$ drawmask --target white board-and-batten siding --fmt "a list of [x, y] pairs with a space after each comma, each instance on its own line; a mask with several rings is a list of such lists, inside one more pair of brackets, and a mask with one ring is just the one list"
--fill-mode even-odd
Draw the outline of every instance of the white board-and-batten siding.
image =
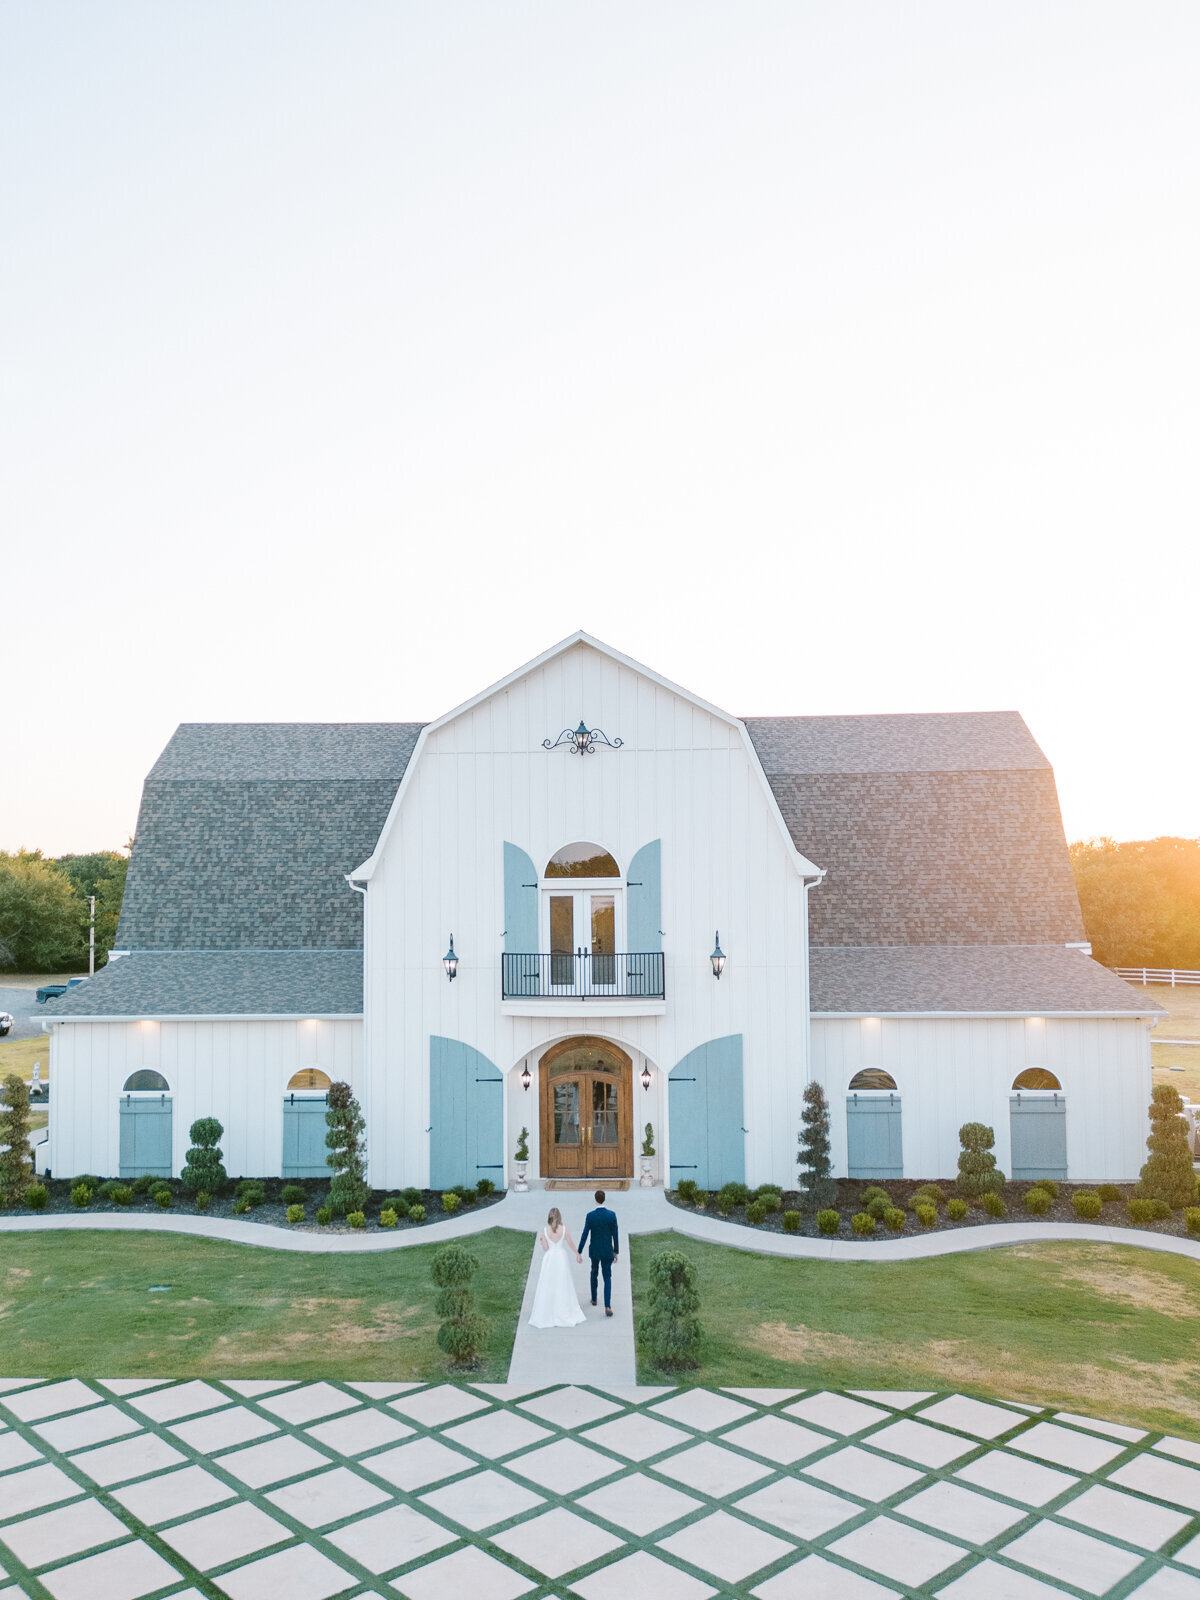
[[[740, 726], [582, 642], [425, 732], [371, 865], [365, 927], [368, 1114], [373, 1134], [372, 1181], [381, 1186], [429, 1181], [429, 1039], [434, 1034], [464, 1041], [510, 1075], [530, 1052], [561, 1038], [588, 1032], [615, 1040], [650, 1062], [655, 1081], [648, 1096], [635, 1081], [633, 1119], [639, 1140], [646, 1119], [654, 1123], [661, 1167], [668, 1143], [661, 1076], [698, 1043], [734, 1032], [744, 1035], [746, 1164], [751, 1181], [782, 1169], [791, 1157], [807, 1068], [807, 938], [805, 892], [793, 849]], [[655, 839], [662, 841], [661, 923], [667, 999], [662, 1016], [621, 1014], [619, 1002], [565, 1003], [549, 1015], [512, 1015], [500, 1003], [505, 927], [503, 847], [506, 840], [527, 852], [540, 875], [553, 852], [577, 840], [593, 841], [613, 853], [624, 877], [637, 849]], [[537, 1147], [537, 1083], [527, 1092], [506, 1092], [505, 1151], [509, 1164], [521, 1124]], [[541, 745], [581, 720], [624, 744], [583, 756]], [[723, 979], [715, 981], [709, 958], [717, 929], [730, 959]], [[449, 984], [441, 961], [452, 933], [459, 958], [458, 977]]]
[[52, 1171], [63, 1178], [88, 1172], [103, 1177], [116, 1175], [119, 1167], [119, 1103], [123, 1085], [133, 1072], [152, 1069], [167, 1079], [172, 1103], [172, 1170], [177, 1176], [186, 1158], [192, 1121], [212, 1115], [223, 1124], [224, 1165], [230, 1176], [275, 1176], [281, 1172], [283, 1103], [289, 1078], [302, 1069], [317, 1068], [333, 1079], [361, 1085], [362, 1019], [329, 1020], [209, 1020], [63, 1023], [52, 1026], [50, 1061], [50, 1127]]
[[885, 1069], [895, 1079], [901, 1099], [904, 1177], [918, 1179], [950, 1179], [957, 1171], [958, 1129], [968, 1121], [980, 1121], [994, 1128], [996, 1162], [1005, 1175], [1011, 1174], [1010, 1097], [1015, 1077], [1027, 1067], [1044, 1067], [1056, 1075], [1067, 1098], [1066, 1125], [1068, 1176], [1074, 1182], [1123, 1181], [1135, 1178], [1146, 1157], [1147, 1107], [1151, 1092], [1150, 1031], [1143, 1020], [1106, 1018], [934, 1017], [833, 1018], [814, 1016], [811, 1025], [813, 1077], [824, 1087], [830, 1105], [832, 1151], [835, 1175], [846, 1175], [846, 1094], [855, 1073], [873, 1067]]

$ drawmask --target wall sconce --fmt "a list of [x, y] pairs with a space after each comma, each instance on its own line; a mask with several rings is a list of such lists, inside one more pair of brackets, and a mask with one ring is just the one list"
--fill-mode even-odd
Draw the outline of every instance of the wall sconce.
[[451, 933], [447, 954], [443, 957], [443, 964], [449, 981], [452, 983], [457, 974], [458, 958], [454, 949], [453, 937]]
[[520, 1079], [523, 1090], [528, 1091], [531, 1085], [531, 1072], [527, 1061], [520, 1075]]
[[651, 1082], [651, 1072], [648, 1064], [644, 1064], [643, 1070], [641, 1074], [641, 1082], [644, 1090], [648, 1092]]
[[715, 946], [710, 958], [714, 977], [719, 980], [722, 974], [727, 958], [719, 945], [719, 930], [715, 937]]

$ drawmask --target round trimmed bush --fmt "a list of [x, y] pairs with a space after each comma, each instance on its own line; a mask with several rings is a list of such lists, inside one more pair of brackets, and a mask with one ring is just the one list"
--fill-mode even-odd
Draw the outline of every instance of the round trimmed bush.
[[699, 1184], [693, 1179], [684, 1179], [679, 1182], [676, 1192], [679, 1199], [690, 1205], [697, 1205], [700, 1195]]
[[945, 1203], [946, 1196], [940, 1186], [935, 1183], [926, 1183], [916, 1189], [910, 1199], [910, 1205], [914, 1207], [918, 1204], [931, 1204], [938, 1208]]
[[745, 1216], [747, 1223], [756, 1226], [760, 1225], [765, 1219], [768, 1213], [768, 1209], [765, 1203], [759, 1200], [754, 1200], [745, 1207]]
[[1188, 1234], [1195, 1236], [1200, 1235], [1200, 1207], [1191, 1207], [1185, 1209], [1183, 1215]]
[[725, 1217], [729, 1215], [734, 1208], [734, 1200], [723, 1190], [717, 1194], [716, 1201], [716, 1207], [720, 1216]]
[[906, 1223], [906, 1214], [901, 1208], [893, 1207], [884, 1212], [883, 1221], [890, 1231], [897, 1233], [904, 1231]]
[[938, 1218], [937, 1208], [931, 1203], [921, 1203], [914, 1208], [914, 1213], [919, 1223], [922, 1228], [929, 1228], [936, 1225]]
[[304, 1208], [302, 1204], [293, 1203], [287, 1207], [286, 1214], [286, 1219], [289, 1224], [295, 1224], [304, 1220]]
[[93, 1197], [93, 1190], [88, 1184], [80, 1182], [73, 1186], [70, 1193], [72, 1205], [79, 1209], [84, 1208], [90, 1204]]
[[853, 1232], [858, 1235], [865, 1235], [874, 1234], [876, 1227], [876, 1219], [867, 1212], [859, 1212], [852, 1216], [851, 1225]]
[[422, 1203], [423, 1197], [422, 1191], [414, 1187], [410, 1186], [401, 1191], [403, 1198], [410, 1208], [415, 1205]]
[[307, 1195], [305, 1188], [302, 1184], [292, 1182], [284, 1184], [281, 1189], [281, 1202], [287, 1206], [298, 1205], [302, 1206], [306, 1203]]
[[1043, 1215], [1050, 1210], [1053, 1203], [1053, 1196], [1045, 1189], [1039, 1186], [1034, 1186], [1027, 1191], [1024, 1198], [1024, 1203], [1028, 1212], [1033, 1215]]
[[1049, 1194], [1053, 1198], [1057, 1198], [1060, 1191], [1060, 1186], [1057, 1181], [1050, 1179], [1040, 1179], [1035, 1182], [1034, 1187], [1039, 1187]]
[[764, 1206], [767, 1213], [774, 1213], [782, 1210], [782, 1192], [776, 1187], [772, 1185], [765, 1185], [759, 1187], [754, 1196], [754, 1203]]
[[867, 1210], [870, 1202], [878, 1197], [890, 1201], [890, 1195], [886, 1189], [878, 1185], [871, 1185], [862, 1191], [860, 1198], [860, 1204], [863, 1210]]
[[134, 1197], [132, 1188], [127, 1185], [116, 1185], [111, 1192], [111, 1199], [115, 1204], [124, 1206], [132, 1204]]
[[1073, 1194], [1071, 1202], [1076, 1215], [1081, 1220], [1087, 1221], [1094, 1220], [1100, 1216], [1102, 1209], [1102, 1204], [1099, 1194], [1093, 1191], [1081, 1190]]
[[1103, 1183], [1098, 1186], [1097, 1192], [1102, 1203], [1120, 1202], [1121, 1197], [1120, 1187], [1115, 1184]]
[[162, 1209], [166, 1209], [170, 1207], [172, 1203], [172, 1191], [167, 1188], [159, 1188], [153, 1192], [153, 1197], [157, 1205]]
[[494, 1181], [487, 1178], [478, 1180], [477, 1189], [477, 1193], [480, 1198], [488, 1197], [496, 1192], [496, 1185]]
[[211, 1195], [206, 1191], [201, 1191], [196, 1194], [195, 1201], [196, 1207], [198, 1211], [202, 1212], [207, 1210], [211, 1202]]
[[365, 1213], [360, 1210], [356, 1210], [346, 1214], [346, 1220], [350, 1227], [356, 1229], [362, 1229], [365, 1225]]
[[816, 1221], [820, 1232], [826, 1235], [834, 1235], [838, 1232], [840, 1221], [840, 1213], [834, 1209], [824, 1209], [817, 1213]]
[[423, 1204], [418, 1203], [410, 1206], [409, 1211], [409, 1219], [415, 1223], [423, 1223], [426, 1216], [426, 1209]]
[[243, 1197], [239, 1197], [235, 1199], [232, 1208], [233, 1214], [239, 1216], [243, 1216], [248, 1214], [251, 1208], [249, 1200]]
[[981, 1196], [979, 1202], [981, 1209], [992, 1218], [1000, 1218], [1006, 1214], [1006, 1206], [1001, 1196], [993, 1191], [989, 1191]]
[[955, 1197], [947, 1202], [946, 1210], [948, 1219], [957, 1222], [962, 1221], [967, 1217], [969, 1209], [967, 1202], [961, 1198]]
[[1133, 1198], [1127, 1202], [1127, 1212], [1132, 1222], [1140, 1226], [1154, 1220], [1153, 1202], [1146, 1198]]
[[784, 1232], [794, 1234], [800, 1232], [801, 1220], [801, 1213], [795, 1210], [786, 1210], [782, 1216], [782, 1227]]
[[1169, 1219], [1171, 1214], [1171, 1206], [1166, 1200], [1159, 1198], [1151, 1198], [1150, 1203], [1152, 1220], [1160, 1221]]
[[441, 1206], [444, 1213], [451, 1216], [458, 1211], [461, 1204], [461, 1197], [453, 1192], [446, 1192], [441, 1195]]
[[24, 1199], [25, 1203], [30, 1209], [39, 1211], [45, 1208], [48, 1200], [48, 1188], [43, 1184], [36, 1183], [29, 1186], [25, 1192]]
[[322, 1206], [317, 1209], [316, 1218], [318, 1225], [323, 1226], [329, 1225], [332, 1219], [332, 1209], [328, 1206]]
[[389, 1207], [384, 1207], [381, 1211], [379, 1221], [381, 1227], [390, 1229], [394, 1229], [397, 1225], [397, 1215], [396, 1211]]
[[882, 1221], [888, 1212], [894, 1208], [894, 1204], [889, 1196], [876, 1194], [861, 1208], [876, 1221]]

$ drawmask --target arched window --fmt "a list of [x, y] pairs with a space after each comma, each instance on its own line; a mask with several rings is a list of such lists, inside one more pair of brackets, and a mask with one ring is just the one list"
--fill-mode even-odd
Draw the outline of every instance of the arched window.
[[170, 1093], [169, 1085], [164, 1077], [156, 1071], [148, 1070], [140, 1070], [132, 1074], [126, 1081], [123, 1087], [123, 1092], [147, 1092]]
[[620, 878], [620, 870], [613, 856], [596, 843], [581, 841], [561, 847], [550, 859], [545, 869], [544, 878], [582, 878], [587, 879]]
[[1055, 1075], [1046, 1069], [1038, 1067], [1032, 1067], [1024, 1070], [1016, 1077], [1012, 1085], [1013, 1091], [1061, 1091], [1061, 1083]]
[[897, 1091], [897, 1083], [891, 1075], [882, 1069], [873, 1068], [860, 1070], [852, 1079], [849, 1086], [849, 1091]]
[[291, 1078], [287, 1086], [288, 1091], [328, 1091], [331, 1085], [330, 1077], [321, 1070], [312, 1068], [299, 1070]]

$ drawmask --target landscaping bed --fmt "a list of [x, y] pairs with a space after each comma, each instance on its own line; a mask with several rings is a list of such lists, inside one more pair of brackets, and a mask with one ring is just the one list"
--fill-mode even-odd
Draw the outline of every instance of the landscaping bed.
[[[159, 1214], [214, 1218], [321, 1233], [339, 1233], [355, 1231], [343, 1215], [322, 1222], [317, 1216], [327, 1205], [329, 1182], [323, 1179], [287, 1179], [233, 1180], [202, 1209], [195, 1196], [176, 1179], [98, 1180], [77, 1178], [39, 1180], [47, 1192], [44, 1206], [30, 1205], [27, 1199], [3, 1209], [3, 1216], [64, 1214], [91, 1215], [108, 1213]], [[393, 1231], [423, 1227], [453, 1215], [489, 1207], [503, 1198], [504, 1190], [483, 1195], [460, 1186], [445, 1192], [410, 1189], [399, 1191], [373, 1190], [363, 1208], [360, 1228], [384, 1232], [380, 1219], [387, 1200], [403, 1198], [404, 1205], [397, 1208]], [[248, 1209], [238, 1212], [239, 1188], [255, 1185]], [[77, 1205], [71, 1195], [84, 1180], [92, 1195], [84, 1205]], [[160, 1204], [153, 1191], [170, 1192], [169, 1205]], [[132, 1192], [127, 1203], [113, 1197], [116, 1189]], [[284, 1190], [303, 1191], [304, 1199], [284, 1198]], [[293, 1215], [298, 1204], [302, 1214]]]
[[[802, 1211], [799, 1192], [771, 1190], [769, 1185], [746, 1193], [749, 1198], [723, 1208], [731, 1198], [732, 1185], [724, 1191], [701, 1192], [702, 1204], [693, 1203], [677, 1190], [667, 1191], [668, 1202], [685, 1210], [769, 1232], [793, 1234], [798, 1237], [830, 1237], [866, 1242], [1012, 1222], [1094, 1223], [1101, 1226], [1134, 1229], [1182, 1237], [1199, 1236], [1188, 1224], [1188, 1212], [1181, 1209], [1162, 1216], [1134, 1220], [1127, 1205], [1137, 1197], [1135, 1183], [1106, 1186], [1066, 1183], [1055, 1184], [1056, 1194], [1038, 1184], [1007, 1182], [999, 1191], [1004, 1213], [992, 1216], [978, 1201], [968, 1201], [966, 1215], [958, 1220], [948, 1214], [948, 1203], [958, 1196], [953, 1179], [936, 1184], [945, 1199], [935, 1207], [936, 1221], [924, 1227], [913, 1209], [914, 1196], [931, 1185], [932, 1179], [877, 1182], [837, 1180], [837, 1198], [830, 1209], [838, 1212], [837, 1231], [822, 1230], [812, 1212]], [[881, 1216], [875, 1219], [872, 1231], [855, 1231], [851, 1219], [866, 1212], [869, 1192], [882, 1189], [891, 1200], [893, 1209], [903, 1213], [903, 1226], [893, 1227]], [[1072, 1199], [1076, 1194], [1095, 1195], [1100, 1187], [1117, 1197], [1102, 1200], [1097, 1217], [1079, 1216]], [[1030, 1210], [1025, 1197], [1035, 1187], [1048, 1197], [1049, 1204], [1037, 1212]], [[760, 1216], [756, 1210], [747, 1211], [757, 1197], [768, 1200], [771, 1193], [779, 1196], [779, 1204]]]

